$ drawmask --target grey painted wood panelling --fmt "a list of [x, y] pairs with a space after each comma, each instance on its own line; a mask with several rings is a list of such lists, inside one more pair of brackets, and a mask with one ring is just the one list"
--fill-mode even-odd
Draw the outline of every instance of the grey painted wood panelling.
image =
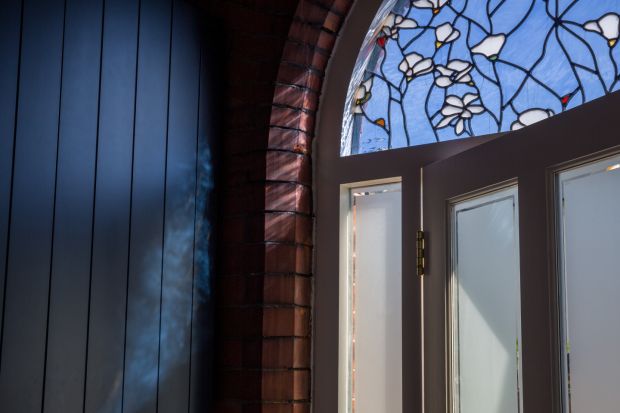
[[213, 114], [208, 110], [213, 90], [204, 38], [202, 13], [184, 0], [8, 0], [2, 3], [0, 17], [0, 245], [0, 410], [5, 413], [209, 412], [211, 333], [211, 234], [213, 210]]

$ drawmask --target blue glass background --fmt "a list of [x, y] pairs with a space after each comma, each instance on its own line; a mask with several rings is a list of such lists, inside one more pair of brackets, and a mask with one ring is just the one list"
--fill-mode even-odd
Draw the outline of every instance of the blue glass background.
[[[387, 37], [376, 43], [366, 67], [363, 79], [373, 78], [370, 101], [362, 105], [363, 113], [354, 115], [350, 152], [342, 155], [364, 153], [508, 131], [523, 111], [536, 108], [552, 111], [557, 114], [619, 89], [620, 44], [612, 48], [601, 34], [583, 29], [584, 24], [612, 12], [620, 15], [620, 0], [450, 0], [435, 14], [432, 10], [412, 7], [410, 1], [396, 2], [393, 13], [415, 20], [418, 28], [399, 30], [397, 40]], [[440, 75], [437, 70], [407, 81], [399, 67], [405, 56], [413, 52], [433, 60], [434, 65], [444, 65], [455, 58], [474, 64], [470, 74], [475, 85], [455, 84], [446, 89], [437, 86], [434, 79]], [[457, 134], [453, 124], [439, 130], [436, 126], [444, 116], [440, 113], [447, 95], [463, 96], [467, 93], [479, 93], [480, 99], [472, 104], [484, 106], [485, 112], [474, 115], [461, 135]], [[479, 54], [472, 54], [471, 49], [488, 36], [502, 33], [506, 35], [506, 41], [497, 59], [492, 61]], [[461, 33], [458, 39], [435, 50], [435, 27], [448, 22]], [[381, 120], [385, 121], [385, 128], [376, 123]], [[571, 98], [563, 104], [562, 98], [567, 96]], [[379, 31], [377, 40], [385, 35]]]

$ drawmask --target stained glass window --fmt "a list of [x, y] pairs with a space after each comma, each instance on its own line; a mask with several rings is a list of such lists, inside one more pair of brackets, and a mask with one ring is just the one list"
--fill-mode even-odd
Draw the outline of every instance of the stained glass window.
[[620, 47], [618, 43], [620, 28], [620, 0], [385, 0], [360, 53], [349, 90], [340, 155], [358, 154], [520, 129], [620, 89]]

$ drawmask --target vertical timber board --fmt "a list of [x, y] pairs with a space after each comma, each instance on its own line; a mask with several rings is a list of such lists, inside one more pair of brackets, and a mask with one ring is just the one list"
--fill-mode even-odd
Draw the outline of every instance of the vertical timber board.
[[166, 139], [170, 51], [171, 0], [143, 1], [140, 13], [140, 32], [139, 39], [134, 158], [128, 291], [127, 340], [125, 356], [124, 402], [123, 411], [130, 412], [157, 413], [157, 376], [158, 366], [163, 236]]
[[92, 221], [96, 154], [102, 18], [103, 0], [68, 0], [66, 12], [60, 125], [54, 237], [49, 316], [44, 401], [44, 412], [55, 413], [81, 413], [83, 406], [88, 309]]
[[16, 129], [11, 221], [10, 246], [7, 267], [5, 311], [2, 318], [3, 330], [2, 352], [0, 362], [0, 402], [3, 412], [40, 413], [42, 398], [51, 256], [52, 252], [54, 196], [59, 113], [64, 11], [64, 2], [60, 0], [35, 0], [24, 3], [23, 34], [20, 73], [20, 91]]
[[[0, 13], [0, 68], [0, 320], [2, 317], [4, 297], [5, 276], [8, 240], [9, 222], [13, 160], [13, 153], [15, 133], [15, 120], [20, 49], [21, 18], [22, 2], [18, 0], [8, 0], [3, 2], [2, 14]], [[0, 329], [0, 339], [2, 334]]]
[[171, 67], [166, 188], [162, 312], [158, 401], [160, 413], [187, 412], [189, 401], [189, 374], [192, 283], [193, 273], [196, 177], [196, 161], [200, 56], [200, 34], [195, 10], [189, 3], [179, 0], [174, 0], [172, 31]]
[[91, 267], [90, 307], [85, 394], [85, 413], [118, 413], [122, 412], [124, 356], [130, 216], [136, 69], [139, 11], [139, 0], [106, 0], [104, 16], [99, 128], [92, 260]]
[[212, 151], [213, 129], [210, 116], [211, 112], [210, 103], [213, 90], [212, 83], [212, 74], [207, 69], [209, 57], [204, 38], [205, 34], [201, 29], [202, 45], [201, 49], [199, 103], [198, 121], [197, 168], [196, 172], [197, 186], [196, 197], [193, 284], [191, 335], [190, 390], [189, 395], [190, 413], [199, 413], [207, 411], [211, 397], [210, 390], [212, 384], [210, 374], [213, 368], [211, 360], [213, 323], [212, 314], [212, 299], [211, 272], [213, 265], [211, 261], [214, 249], [211, 240], [213, 210], [211, 206], [213, 199], [212, 193], [214, 185], [213, 155]]

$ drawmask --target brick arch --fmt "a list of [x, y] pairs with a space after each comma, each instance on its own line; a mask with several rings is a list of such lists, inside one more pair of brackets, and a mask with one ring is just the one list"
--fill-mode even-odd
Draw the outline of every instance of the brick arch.
[[223, 190], [218, 245], [219, 260], [216, 279], [216, 411], [222, 413], [310, 413], [311, 390], [312, 238], [313, 234], [311, 149], [317, 108], [325, 70], [340, 28], [354, 0], [243, 1], [239, 0], [223, 0], [213, 7], [213, 13], [229, 29], [227, 44], [228, 75], [223, 152]]

